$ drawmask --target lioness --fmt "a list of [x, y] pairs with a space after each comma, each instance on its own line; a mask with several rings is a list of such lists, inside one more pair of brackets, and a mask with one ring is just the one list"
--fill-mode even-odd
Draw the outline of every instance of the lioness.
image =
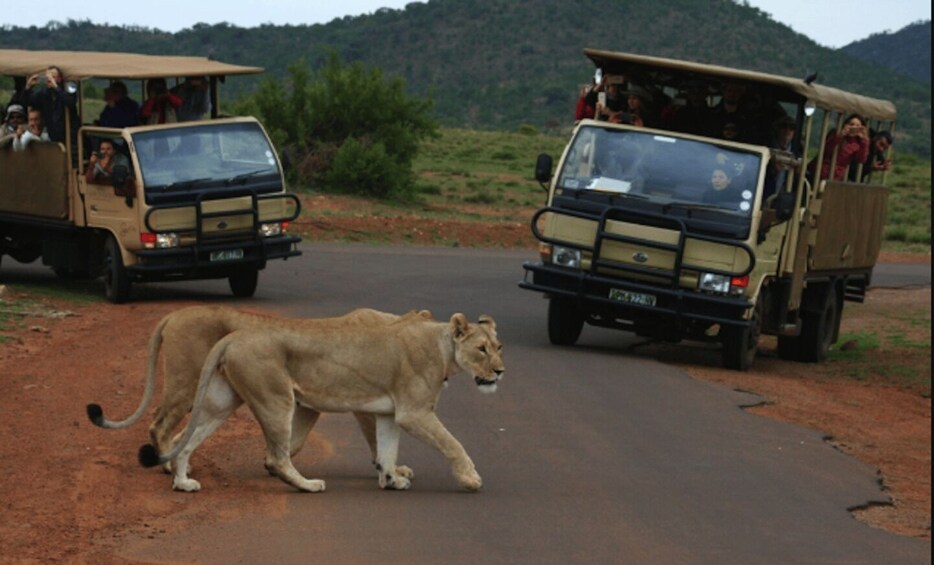
[[245, 401], [262, 427], [267, 442], [266, 459], [269, 470], [287, 483], [303, 491], [319, 492], [325, 489], [325, 481], [304, 479], [292, 465], [290, 450], [293, 418], [296, 411], [335, 412], [364, 412], [376, 414], [378, 479], [381, 488], [408, 489], [411, 481], [395, 470], [400, 427], [438, 450], [449, 460], [454, 476], [462, 487], [474, 491], [483, 484], [463, 446], [447, 431], [436, 415], [435, 408], [446, 379], [462, 371], [471, 372], [480, 390], [493, 393], [505, 370], [493, 318], [481, 316], [478, 324], [469, 324], [464, 314], [454, 314], [448, 323], [413, 317], [387, 325], [328, 330], [283, 328], [267, 331], [239, 330], [221, 339], [209, 352], [200, 377], [190, 420], [173, 450], [161, 456], [153, 445], [142, 445], [138, 459], [146, 467], [174, 460], [174, 490], [199, 491], [201, 483], [187, 476], [189, 455]]
[[[90, 420], [97, 426], [109, 429], [120, 429], [133, 425], [143, 416], [154, 395], [159, 353], [162, 348], [164, 358], [163, 397], [149, 430], [151, 440], [160, 453], [171, 450], [173, 431], [191, 409], [201, 369], [212, 346], [225, 336], [237, 330], [250, 328], [263, 331], [283, 327], [332, 329], [350, 325], [356, 327], [364, 325], [387, 324], [398, 320], [400, 316], [371, 309], [361, 308], [336, 318], [309, 319], [294, 319], [242, 312], [229, 307], [207, 306], [193, 306], [177, 310], [167, 315], [158, 323], [149, 340], [147, 374], [144, 393], [138, 408], [132, 415], [122, 421], [112, 421], [105, 418], [101, 407], [97, 404], [89, 404], [86, 409]], [[297, 411], [293, 423], [292, 443], [289, 449], [293, 455], [301, 449], [319, 414], [311, 411]], [[371, 414], [355, 413], [361, 429], [370, 447], [374, 462], [376, 457], [375, 421]], [[431, 319], [430, 312], [423, 310], [416, 314]]]

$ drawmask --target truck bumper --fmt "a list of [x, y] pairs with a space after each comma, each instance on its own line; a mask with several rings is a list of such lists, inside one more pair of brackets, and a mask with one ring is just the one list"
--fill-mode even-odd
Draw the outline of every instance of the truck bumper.
[[[525, 279], [518, 284], [520, 288], [544, 293], [549, 298], [562, 297], [576, 301], [590, 324], [640, 332], [652, 327], [669, 337], [703, 337], [705, 330], [715, 324], [744, 327], [751, 323], [743, 317], [752, 305], [744, 298], [735, 298], [701, 293], [693, 290], [645, 284], [629, 280], [601, 276], [590, 272], [556, 267], [537, 262], [525, 262]], [[610, 297], [613, 290], [655, 297], [655, 306], [624, 302]]]
[[[283, 235], [246, 241], [229, 242], [206, 244], [167, 249], [147, 249], [134, 251], [140, 262], [125, 267], [133, 280], [152, 281], [179, 279], [201, 279], [224, 278], [244, 269], [264, 269], [267, 261], [273, 259], [284, 259], [301, 255], [296, 247], [300, 237]], [[236, 257], [231, 260], [231, 252]]]

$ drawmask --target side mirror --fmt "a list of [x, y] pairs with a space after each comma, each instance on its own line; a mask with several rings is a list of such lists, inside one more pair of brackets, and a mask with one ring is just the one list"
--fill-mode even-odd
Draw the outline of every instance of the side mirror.
[[774, 202], [773, 207], [775, 211], [777, 220], [780, 222], [786, 221], [793, 217], [795, 209], [795, 193], [782, 191], [778, 193]]
[[543, 153], [538, 156], [535, 168], [535, 179], [543, 185], [543, 188], [548, 189], [544, 185], [551, 181], [553, 161], [551, 156]]
[[115, 196], [125, 196], [127, 207], [132, 207], [134, 192], [131, 188], [127, 188], [127, 184], [131, 177], [129, 167], [125, 165], [114, 165], [111, 176]]

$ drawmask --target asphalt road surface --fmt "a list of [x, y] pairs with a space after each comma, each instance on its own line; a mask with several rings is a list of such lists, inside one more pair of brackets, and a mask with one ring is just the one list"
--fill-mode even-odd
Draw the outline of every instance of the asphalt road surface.
[[[505, 348], [506, 372], [496, 395], [481, 395], [466, 374], [454, 380], [442, 396], [438, 415], [469, 452], [485, 482], [482, 491], [473, 494], [460, 491], [440, 453], [404, 435], [399, 459], [417, 473], [410, 492], [379, 491], [367, 450], [351, 418], [325, 416], [316, 430], [334, 447], [333, 455], [322, 460], [299, 453], [295, 466], [307, 476], [328, 481], [325, 494], [301, 494], [282, 483], [265, 490], [282, 488], [277, 511], [241, 512], [252, 500], [243, 498], [231, 520], [188, 530], [170, 540], [126, 539], [126, 558], [176, 562], [433, 563], [930, 563], [930, 542], [893, 535], [857, 522], [847, 509], [885, 500], [874, 470], [828, 446], [819, 432], [749, 414], [740, 407], [757, 403], [759, 398], [689, 378], [684, 372], [651, 360], [629, 356], [625, 348], [635, 340], [627, 334], [586, 327], [578, 347], [558, 348], [547, 344], [545, 300], [516, 286], [529, 252], [324, 245], [303, 245], [303, 257], [273, 264], [261, 274], [258, 296], [244, 304], [295, 316], [335, 315], [363, 305], [395, 312], [427, 307], [440, 319], [461, 311], [474, 321], [480, 313], [494, 315]], [[135, 287], [138, 299], [198, 299], [234, 304], [224, 280]], [[874, 283], [879, 285], [930, 284], [930, 267], [898, 274], [888, 283], [888, 266], [879, 266]], [[230, 461], [231, 480], [257, 475], [257, 453]], [[39, 275], [39, 265], [20, 267], [5, 260], [1, 280], [28, 280]], [[211, 497], [210, 489], [191, 496]]]

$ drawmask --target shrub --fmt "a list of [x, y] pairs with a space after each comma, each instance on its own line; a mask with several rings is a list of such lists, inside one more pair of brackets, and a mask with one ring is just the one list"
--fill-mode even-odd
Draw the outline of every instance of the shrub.
[[303, 62], [289, 65], [289, 81], [285, 84], [269, 79], [264, 81], [254, 96], [239, 103], [237, 112], [257, 115], [264, 123], [272, 139], [284, 154], [294, 176], [301, 182], [326, 189], [385, 198], [405, 199], [414, 196], [412, 164], [422, 140], [437, 135], [438, 124], [431, 116], [432, 100], [406, 96], [404, 81], [399, 78], [386, 78], [378, 67], [367, 69], [360, 63], [345, 66], [333, 52], [323, 67], [312, 74]]

